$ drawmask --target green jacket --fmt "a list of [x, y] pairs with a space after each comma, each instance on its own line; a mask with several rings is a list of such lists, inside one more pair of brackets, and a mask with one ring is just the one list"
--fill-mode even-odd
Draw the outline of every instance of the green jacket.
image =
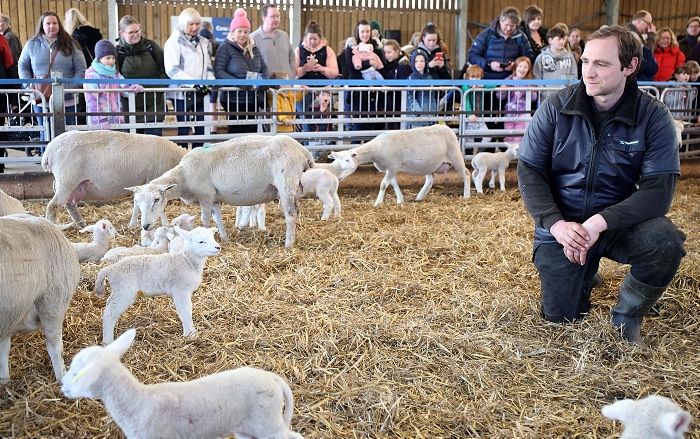
[[[135, 44], [128, 44], [120, 37], [117, 48], [119, 71], [125, 78], [144, 79], [170, 79], [165, 71], [163, 49], [154, 41], [143, 38]], [[154, 93], [146, 91], [136, 95], [136, 111], [141, 112], [166, 111], [164, 92]], [[161, 115], [156, 117], [152, 116], [147, 117], [146, 122], [162, 121], [165, 117]], [[143, 85], [145, 89], [152, 88], [164, 88], [168, 85]], [[122, 108], [128, 112], [128, 102], [127, 98], [122, 98]], [[140, 123], [144, 122], [144, 116], [136, 117], [136, 121]], [[149, 45], [153, 49], [149, 51]]]

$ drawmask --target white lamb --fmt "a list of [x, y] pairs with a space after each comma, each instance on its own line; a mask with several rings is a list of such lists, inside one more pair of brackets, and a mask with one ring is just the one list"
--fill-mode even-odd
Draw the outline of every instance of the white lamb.
[[63, 233], [47, 220], [29, 215], [8, 215], [0, 218], [0, 384], [6, 384], [9, 380], [9, 355], [12, 335], [18, 332], [27, 332], [43, 328], [47, 347], [56, 379], [60, 380], [66, 370], [62, 356], [63, 343], [62, 338], [63, 320], [80, 278], [80, 267], [76, 253]]
[[[187, 151], [173, 142], [157, 136], [97, 130], [95, 131], [69, 131], [58, 136], [48, 144], [42, 158], [42, 168], [53, 174], [55, 195], [47, 206], [46, 218], [56, 223], [57, 208], [64, 206], [75, 223], [80, 227], [85, 227], [85, 223], [77, 208], [78, 202], [83, 199], [102, 200], [109, 200], [128, 195], [127, 187], [146, 183], [177, 165]], [[163, 225], [167, 225], [167, 219], [162, 216]], [[135, 214], [139, 213], [135, 205]]]
[[20, 201], [0, 190], [0, 216], [3, 216], [17, 214], [23, 214], [27, 213]]
[[271, 438], [304, 439], [301, 435], [290, 430], [294, 406], [293, 395], [288, 383], [279, 375], [259, 369], [246, 367], [221, 372], [186, 382], [170, 382], [147, 385], [138, 381], [120, 361], [121, 356], [127, 351], [133, 342], [136, 331], [132, 328], [105, 347], [93, 346], [82, 349], [75, 356], [68, 371], [62, 381], [62, 391], [68, 398], [82, 398], [101, 399], [107, 411], [128, 438], [216, 438], [234, 435], [238, 438]]
[[335, 217], [341, 214], [341, 208], [340, 201], [337, 193], [339, 182], [338, 178], [329, 170], [315, 167], [304, 172], [301, 179], [303, 194], [311, 193], [315, 191], [317, 196], [323, 203], [324, 209], [321, 220], [328, 220], [333, 209], [335, 209]]
[[504, 152], [481, 152], [475, 155], [470, 162], [473, 169], [472, 176], [477, 194], [483, 194], [482, 184], [487, 172], [491, 170], [491, 179], [489, 183], [489, 188], [495, 188], [495, 184], [496, 172], [498, 174], [501, 191], [505, 191], [505, 173], [511, 162], [517, 155], [518, 143], [510, 143], [506, 142], [507, 150]]
[[382, 204], [389, 183], [393, 186], [399, 204], [403, 202], [404, 198], [398, 184], [396, 174], [401, 172], [413, 175], [425, 175], [426, 181], [416, 198], [417, 202], [423, 200], [433, 185], [434, 173], [446, 173], [451, 167], [455, 168], [464, 181], [464, 198], [469, 198], [470, 192], [470, 174], [466, 168], [458, 140], [452, 129], [444, 125], [427, 126], [403, 131], [387, 131], [361, 146], [344, 151], [333, 152], [333, 157], [340, 160], [352, 159], [355, 169], [361, 164], [372, 162], [377, 169], [386, 173], [380, 185], [379, 193], [374, 205]]
[[650, 439], [682, 439], [692, 419], [691, 415], [668, 398], [658, 395], [651, 395], [639, 400], [624, 399], [601, 408], [602, 415], [608, 419], [621, 421], [625, 427], [620, 439], [635, 439], [639, 438]]
[[236, 210], [236, 220], [235, 225], [239, 230], [243, 230], [247, 226], [252, 229], [257, 228], [260, 230], [266, 230], [265, 219], [266, 211], [265, 204], [261, 203], [253, 206], [238, 206]]
[[[314, 165], [313, 158], [307, 149], [290, 137], [283, 135], [270, 136], [252, 135], [232, 139], [209, 147], [197, 148], [188, 153], [176, 167], [145, 185], [129, 188], [134, 191], [135, 210], [141, 209], [141, 224], [144, 231], [153, 228], [156, 220], [163, 213], [169, 199], [180, 198], [187, 204], [199, 204], [201, 208], [201, 221], [204, 226], [209, 226], [212, 214], [222, 239], [228, 240], [222, 220], [220, 203], [246, 206], [264, 203], [279, 198], [286, 220], [286, 232], [285, 247], [293, 247], [298, 208], [297, 200], [301, 195], [301, 173]], [[135, 214], [130, 225], [136, 225]]]
[[213, 235], [214, 229], [199, 227], [187, 232], [175, 226], [175, 231], [186, 240], [182, 251], [173, 253], [133, 256], [121, 259], [114, 264], [100, 270], [95, 283], [95, 294], [101, 297], [104, 293], [104, 278], [108, 277], [112, 292], [107, 301], [103, 317], [103, 342], [108, 343], [114, 340], [114, 330], [117, 320], [135, 300], [139, 291], [151, 296], [164, 295], [172, 297], [179, 317], [183, 325], [183, 336], [192, 336], [196, 332], [193, 325], [191, 296], [201, 283], [203, 271], [207, 257], [219, 254], [220, 248]]
[[329, 153], [329, 157], [335, 159], [330, 163], [315, 163], [314, 168], [318, 168], [325, 169], [333, 173], [337, 178], [339, 182], [345, 178], [350, 175], [355, 171], [357, 167], [352, 159], [348, 157], [343, 158], [336, 156], [334, 152]]
[[122, 258], [130, 256], [147, 255], [152, 255], [166, 253], [169, 251], [169, 234], [171, 230], [169, 227], [161, 226], [155, 230], [153, 242], [147, 247], [136, 245], [129, 247], [121, 246], [111, 249], [105, 253], [101, 260], [102, 262], [109, 261], [116, 261]]
[[91, 243], [71, 243], [78, 256], [79, 262], [98, 262], [106, 254], [109, 249], [109, 240], [117, 235], [117, 232], [109, 220], [99, 220], [98, 222], [79, 231], [81, 233], [90, 232], [94, 235]]
[[[191, 231], [194, 227], [194, 223], [196, 219], [196, 216], [185, 213], [180, 215], [171, 221], [170, 224], [171, 227], [177, 226], [184, 230]], [[141, 247], [149, 247], [154, 242], [156, 229], [151, 229], [153, 230], [147, 231], [141, 230]]]
[[181, 236], [174, 234], [174, 227], [178, 227], [183, 230], [188, 231], [193, 230], [196, 217], [195, 215], [183, 214], [174, 219], [171, 224], [170, 232], [167, 236], [169, 241], [168, 248], [168, 252], [172, 253], [183, 249], [185, 241]]

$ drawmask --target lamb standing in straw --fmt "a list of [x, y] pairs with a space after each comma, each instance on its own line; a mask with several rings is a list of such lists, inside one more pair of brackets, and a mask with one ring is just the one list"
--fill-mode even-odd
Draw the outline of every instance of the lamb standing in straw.
[[682, 439], [692, 419], [690, 414], [679, 407], [676, 403], [665, 397], [658, 395], [650, 395], [645, 398], [638, 400], [625, 399], [606, 406], [601, 409], [601, 413], [608, 419], [617, 420], [623, 423], [625, 427], [620, 439]]
[[[86, 224], [77, 209], [78, 202], [84, 199], [99, 200], [109, 200], [128, 195], [127, 187], [146, 183], [177, 165], [187, 151], [165, 138], [149, 135], [123, 133], [114, 131], [69, 131], [58, 136], [48, 144], [42, 158], [43, 170], [53, 173], [55, 194], [47, 206], [46, 218], [55, 223], [59, 206], [64, 206], [73, 220], [79, 227], [84, 228]], [[162, 222], [167, 226], [167, 219], [163, 215]], [[139, 214], [136, 205], [134, 215]]]
[[397, 204], [403, 203], [404, 198], [398, 184], [396, 174], [401, 172], [413, 175], [425, 175], [426, 181], [416, 198], [417, 202], [423, 200], [433, 185], [434, 173], [446, 173], [452, 166], [459, 173], [464, 182], [464, 198], [469, 198], [470, 192], [470, 174], [466, 168], [458, 140], [452, 129], [444, 125], [432, 125], [434, 126], [416, 128], [404, 131], [387, 131], [361, 146], [344, 151], [333, 151], [333, 157], [339, 160], [352, 160], [355, 169], [361, 164], [372, 162], [377, 169], [386, 173], [380, 185], [379, 193], [374, 205], [376, 206], [382, 203], [389, 184], [393, 186], [397, 199]]
[[[301, 172], [313, 167], [314, 161], [309, 151], [292, 138], [284, 135], [269, 136], [253, 135], [231, 139], [225, 142], [193, 150], [184, 157], [179, 165], [144, 186], [128, 188], [134, 192], [135, 211], [140, 208], [142, 228], [147, 231], [153, 228], [157, 217], [162, 215], [169, 199], [180, 198], [187, 204], [199, 204], [201, 208], [201, 221], [204, 226], [208, 226], [212, 216], [223, 240], [229, 239], [225, 231], [221, 214], [221, 202], [239, 206], [246, 206], [264, 203], [279, 198], [286, 221], [285, 247], [293, 247], [298, 209], [297, 201], [301, 195]], [[132, 225], [136, 225], [135, 217], [132, 217]]]
[[128, 438], [216, 438], [234, 435], [238, 438], [272, 438], [303, 439], [301, 435], [290, 430], [294, 404], [291, 389], [285, 380], [272, 372], [246, 367], [217, 373], [187, 382], [145, 385], [139, 382], [120, 361], [120, 357], [129, 349], [135, 337], [135, 329], [130, 329], [106, 347], [92, 346], [81, 350], [73, 359], [69, 370], [62, 381], [62, 391], [69, 398], [81, 398], [102, 399], [107, 411]]
[[192, 317], [192, 305], [191, 296], [201, 283], [203, 271], [207, 257], [219, 254], [221, 246], [215, 241], [213, 233], [216, 229], [196, 228], [190, 232], [175, 227], [175, 232], [185, 239], [184, 250], [177, 252], [152, 255], [129, 256], [99, 271], [95, 284], [95, 294], [101, 297], [104, 293], [104, 278], [108, 278], [112, 290], [103, 314], [103, 343], [111, 343], [114, 339], [114, 331], [117, 319], [133, 304], [139, 291], [151, 296], [164, 295], [172, 297], [179, 317], [183, 325], [183, 336], [192, 336], [195, 332]]
[[481, 152], [475, 155], [471, 161], [471, 165], [473, 169], [472, 176], [476, 190], [478, 194], [483, 194], [482, 184], [487, 172], [491, 170], [491, 179], [489, 183], [489, 188], [495, 188], [495, 184], [496, 172], [498, 174], [501, 191], [505, 191], [505, 173], [511, 162], [517, 155], [518, 143], [510, 143], [506, 142], [507, 150], [504, 152]]
[[65, 371], [62, 355], [63, 343], [62, 336], [63, 320], [80, 278], [80, 268], [77, 256], [64, 234], [47, 220], [29, 215], [11, 215], [0, 217], [0, 385], [9, 382], [9, 355], [12, 335], [18, 332], [27, 332], [43, 328], [48, 352], [52, 362], [56, 379], [60, 380]]

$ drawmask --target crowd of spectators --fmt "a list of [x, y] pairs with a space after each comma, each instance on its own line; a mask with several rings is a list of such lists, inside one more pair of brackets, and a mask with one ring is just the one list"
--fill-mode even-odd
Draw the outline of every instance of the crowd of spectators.
[[[252, 22], [243, 9], [236, 10], [226, 39], [220, 44], [213, 36], [211, 23], [205, 22], [194, 8], [186, 8], [179, 16], [177, 26], [162, 48], [153, 40], [143, 37], [141, 25], [135, 18], [127, 15], [120, 20], [115, 59], [116, 76], [132, 79], [267, 79], [273, 71], [280, 78], [311, 80], [351, 79], [368, 81], [368, 87], [347, 93], [345, 101], [327, 105], [329, 93], [321, 86], [294, 91], [292, 110], [298, 113], [297, 119], [316, 118], [314, 111], [322, 107], [328, 111], [338, 107], [358, 122], [346, 125], [351, 130], [398, 128], [398, 124], [375, 124], [360, 120], [378, 111], [394, 115], [401, 106], [401, 93], [372, 90], [377, 81], [389, 79], [469, 79], [468, 67], [479, 67], [479, 77], [485, 79], [581, 79], [581, 56], [585, 50], [585, 39], [580, 30], [560, 22], [546, 29], [544, 11], [536, 5], [530, 5], [521, 13], [516, 7], [506, 7], [474, 40], [468, 51], [468, 59], [458, 75], [453, 74], [449, 51], [436, 24], [428, 22], [420, 32], [416, 32], [408, 45], [386, 38], [378, 21], [362, 19], [357, 22], [353, 36], [344, 40], [338, 54], [328, 45], [320, 25], [313, 20], [307, 24], [300, 45], [292, 47], [289, 35], [280, 29], [280, 12], [275, 4], [266, 4], [261, 9], [261, 25], [253, 31]], [[95, 46], [103, 36], [75, 7], [66, 12], [63, 25], [55, 13], [48, 11], [41, 15], [35, 35], [23, 46], [11, 29], [9, 17], [0, 13], [0, 78], [32, 79], [49, 74], [49, 70], [62, 70], [65, 78], [84, 78], [88, 67], [93, 77], [107, 68], [96, 59]], [[700, 16], [688, 19], [684, 35], [678, 37], [670, 27], [656, 29], [651, 13], [643, 10], [636, 13], [625, 26], [641, 39], [644, 51], [638, 81], [678, 82], [696, 69], [691, 63], [700, 59]], [[165, 98], [171, 99], [179, 122], [202, 121], [202, 112], [214, 112], [222, 106], [229, 119], [240, 121], [254, 119], [256, 112], [268, 107], [264, 87], [241, 87], [236, 91], [208, 94], [208, 88], [197, 88], [201, 93], [187, 93], [174, 84], [170, 93], [148, 93], [148, 88], [158, 85], [145, 85], [146, 92], [136, 100], [136, 112], [156, 113], [165, 109]], [[415, 115], [432, 114], [458, 102], [458, 96], [419, 91], [408, 94], [407, 108]], [[500, 94], [483, 89], [474, 115], [507, 110], [512, 97], [499, 99]], [[66, 112], [90, 112], [95, 106], [85, 109], [85, 100], [77, 96], [65, 95]], [[253, 122], [228, 125], [231, 133], [255, 132], [259, 128]], [[178, 128], [178, 135], [203, 134], [201, 123]], [[162, 115], [136, 116], [137, 122], [162, 122]], [[298, 130], [316, 130], [323, 124], [295, 124]], [[684, 101], [696, 100], [697, 88], [689, 86]], [[0, 105], [18, 112], [18, 101], [4, 102]], [[148, 128], [139, 131], [160, 136], [161, 128]], [[122, 96], [119, 108], [124, 108], [128, 98]], [[41, 107], [35, 102], [34, 112], [41, 113]], [[489, 128], [503, 128], [497, 124], [489, 124]], [[110, 123], [97, 123], [105, 129]], [[108, 121], [104, 116], [93, 121]], [[542, 93], [539, 103], [549, 94]]]

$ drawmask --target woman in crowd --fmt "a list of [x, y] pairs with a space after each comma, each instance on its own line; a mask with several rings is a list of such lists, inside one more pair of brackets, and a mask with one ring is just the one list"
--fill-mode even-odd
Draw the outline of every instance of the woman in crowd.
[[[339, 77], [339, 71], [336, 54], [331, 47], [327, 46], [322, 30], [319, 24], [312, 20], [307, 25], [304, 34], [304, 39], [294, 51], [296, 60], [296, 75], [297, 79], [309, 80], [330, 80]], [[314, 101], [318, 100], [319, 94], [310, 89], [304, 98], [303, 101], [297, 104], [297, 111], [311, 111]], [[304, 132], [308, 132], [310, 127], [306, 124], [302, 126]], [[306, 118], [302, 114], [301, 118]]]
[[[246, 14], [245, 10], [239, 8], [235, 12], [227, 38], [217, 51], [214, 63], [214, 71], [217, 79], [252, 79], [265, 78], [269, 76], [268, 68], [258, 48], [250, 36], [251, 27]], [[219, 95], [219, 99], [225, 111], [229, 112], [228, 120], [241, 120], [254, 119], [254, 114], [265, 100], [265, 90], [261, 88], [238, 86], [240, 90], [222, 91]], [[228, 133], [249, 133], [257, 131], [257, 123], [228, 125]], [[241, 115], [237, 113], [249, 113]]]
[[578, 45], [582, 52], [585, 48], [585, 41], [582, 37], [581, 31], [577, 28], [571, 28], [569, 35], [569, 46], [572, 47]]
[[[26, 80], [45, 75], [50, 75], [49, 66], [51, 64], [51, 71], [62, 71], [64, 78], [76, 78], [83, 79], [87, 68], [85, 58], [79, 46], [63, 27], [57, 14], [52, 11], [46, 11], [40, 16], [38, 25], [34, 36], [28, 40], [22, 51], [19, 62], [19, 77]], [[73, 94], [65, 93], [64, 98], [65, 113], [76, 112], [76, 99]], [[65, 83], [63, 88], [82, 88], [82, 84], [76, 83]], [[75, 116], [66, 116], [66, 125], [75, 125]], [[33, 109], [35, 113], [42, 113], [42, 106], [34, 102]], [[43, 117], [37, 117], [39, 125], [43, 124]], [[45, 140], [44, 131], [41, 131], [41, 141]]]
[[[171, 79], [184, 80], [192, 80], [215, 79], [208, 51], [208, 39], [198, 37], [202, 19], [200, 15], [194, 8], [185, 8], [178, 17], [178, 26], [166, 42], [164, 46], [164, 64], [166, 73]], [[204, 121], [204, 116], [200, 113], [205, 111], [205, 97], [209, 92], [209, 88], [195, 85], [196, 91], [185, 92], [179, 91], [168, 92], [168, 97], [174, 99], [176, 112], [181, 113], [177, 118], [178, 122], [193, 121]], [[178, 136], [185, 136], [191, 133], [191, 126], [179, 126], [178, 131]], [[204, 126], [195, 126], [195, 135], [202, 135], [204, 131]], [[199, 147], [203, 143], [193, 143], [192, 148]], [[187, 142], [179, 143], [182, 147], [187, 147]], [[181, 86], [173, 84], [170, 88], [178, 88]]]
[[[117, 64], [120, 73], [127, 79], [168, 79], [164, 64], [164, 51], [156, 42], [143, 37], [140, 24], [134, 17], [126, 15], [119, 21], [119, 37], [117, 49]], [[166, 112], [165, 95], [161, 92], [148, 92], [148, 88], [157, 88], [163, 86], [155, 84], [150, 85], [144, 85], [145, 92], [135, 97], [135, 112]], [[155, 115], [151, 116], [136, 116], [136, 123], [146, 122], [151, 123], [164, 121], [164, 115]], [[136, 132], [161, 136], [162, 128], [147, 128]], [[128, 109], [128, 102], [126, 98], [122, 98], [122, 107]]]
[[532, 60], [536, 59], [543, 48], [548, 45], [547, 36], [548, 29], [542, 27], [543, 11], [536, 5], [531, 5], [524, 10], [521, 26], [522, 31], [526, 34], [533, 52]]
[[[384, 68], [381, 72], [385, 80], [397, 80], [406, 79], [411, 75], [412, 70], [409, 56], [402, 50], [398, 42], [392, 39], [385, 39], [383, 49], [385, 60]], [[393, 91], [387, 91], [385, 97], [382, 101], [386, 112], [400, 111], [401, 107], [401, 92]], [[386, 123], [386, 129], [399, 129], [400, 123], [396, 122]], [[400, 115], [387, 115], [388, 118], [397, 117]]]
[[421, 33], [421, 40], [418, 45], [418, 49], [424, 50], [428, 54], [427, 73], [433, 79], [452, 79], [452, 74], [450, 66], [448, 54], [444, 51], [444, 47], [439, 29], [432, 23], [428, 23], [423, 29]]
[[680, 49], [674, 32], [668, 27], [664, 27], [658, 30], [657, 37], [657, 44], [653, 53], [658, 65], [658, 70], [654, 77], [654, 81], [662, 82], [671, 79], [674, 75], [676, 68], [684, 64], [686, 60], [685, 54]]
[[[357, 24], [354, 31], [354, 38], [350, 39], [345, 50], [345, 56], [348, 73], [348, 79], [353, 80], [363, 80], [363, 71], [371, 69], [382, 70], [384, 63], [382, 51], [378, 49], [378, 45], [375, 39], [371, 38], [371, 29], [369, 24], [366, 19], [361, 19]], [[364, 117], [369, 117], [369, 113], [376, 113], [377, 107], [377, 91], [372, 90], [347, 92], [345, 106], [346, 111], [357, 112], [360, 114], [348, 115], [353, 118]], [[360, 44], [370, 44], [374, 53], [378, 56], [369, 61], [362, 61], [359, 69], [353, 62], [353, 50]], [[349, 129], [354, 131], [361, 130], [371, 130], [375, 129], [375, 123], [351, 123]], [[368, 85], [372, 84], [368, 80]]]

